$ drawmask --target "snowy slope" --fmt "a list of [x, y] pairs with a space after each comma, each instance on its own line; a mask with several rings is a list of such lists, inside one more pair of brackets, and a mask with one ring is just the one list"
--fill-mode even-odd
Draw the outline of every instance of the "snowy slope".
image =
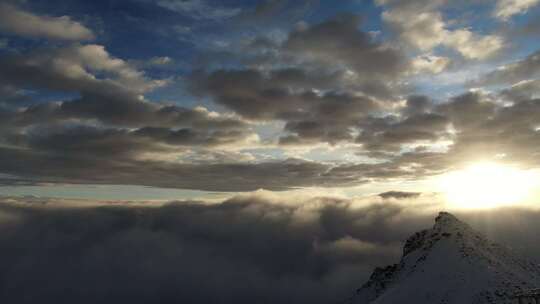
[[356, 291], [355, 295], [346, 301], [346, 303], [361, 304], [367, 303], [378, 304], [405, 303], [444, 303], [449, 304], [512, 303], [511, 295], [520, 290], [540, 287], [540, 267], [522, 259], [506, 248], [491, 242], [449, 213], [442, 212], [438, 216], [432, 229], [421, 231], [410, 237], [406, 242], [400, 263], [383, 268], [376, 269], [366, 284]]

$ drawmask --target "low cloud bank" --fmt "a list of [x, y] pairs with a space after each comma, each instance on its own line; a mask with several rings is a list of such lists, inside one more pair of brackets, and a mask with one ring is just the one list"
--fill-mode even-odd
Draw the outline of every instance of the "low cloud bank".
[[[217, 204], [198, 202], [174, 202], [152, 207], [134, 203], [118, 202], [92, 206], [41, 199], [0, 198], [0, 293], [5, 303], [186, 303], [332, 303], [348, 295], [366, 280], [374, 267], [395, 262], [401, 253], [402, 242], [413, 232], [431, 226], [438, 205], [421, 204], [422, 196], [397, 199], [374, 197], [372, 202], [327, 198], [296, 199], [289, 201], [264, 193], [236, 197]], [[531, 257], [540, 256], [540, 245], [535, 242], [534, 232], [540, 228], [540, 212], [521, 209], [506, 209], [457, 215], [489, 236]]]

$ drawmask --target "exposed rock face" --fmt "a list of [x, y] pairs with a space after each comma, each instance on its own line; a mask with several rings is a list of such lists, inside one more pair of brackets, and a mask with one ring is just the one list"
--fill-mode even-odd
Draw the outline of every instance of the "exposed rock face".
[[435, 225], [430, 229], [417, 232], [406, 241], [403, 250], [403, 255], [399, 263], [388, 267], [375, 269], [369, 280], [350, 298], [344, 303], [367, 304], [387, 304], [396, 303], [409, 304], [434, 303], [457, 304], [512, 303], [511, 297], [515, 292], [540, 286], [540, 267], [519, 257], [510, 250], [487, 239], [449, 213], [441, 212], [435, 220]]

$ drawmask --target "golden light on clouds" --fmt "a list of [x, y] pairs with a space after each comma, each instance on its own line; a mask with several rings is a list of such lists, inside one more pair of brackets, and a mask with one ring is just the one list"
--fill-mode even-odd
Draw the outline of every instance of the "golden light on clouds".
[[452, 207], [468, 209], [482, 209], [521, 204], [526, 204], [535, 189], [539, 184], [540, 173], [529, 170], [524, 170], [514, 167], [493, 162], [477, 162], [461, 170], [451, 172], [440, 177], [438, 181], [438, 185], [445, 196], [447, 201]]

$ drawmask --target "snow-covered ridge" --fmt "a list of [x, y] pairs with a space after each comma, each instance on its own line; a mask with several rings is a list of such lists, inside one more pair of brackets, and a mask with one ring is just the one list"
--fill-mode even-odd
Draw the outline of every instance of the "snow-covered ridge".
[[516, 292], [540, 286], [540, 267], [523, 259], [505, 247], [492, 242], [449, 213], [442, 212], [436, 217], [434, 227], [416, 233], [406, 240], [403, 250], [403, 255], [399, 263], [382, 268], [375, 269], [369, 280], [349, 299], [344, 303], [367, 303], [379, 304], [402, 303], [406, 304], [437, 303], [453, 304], [470, 303], [476, 304], [493, 303], [512, 303], [512, 297]]

